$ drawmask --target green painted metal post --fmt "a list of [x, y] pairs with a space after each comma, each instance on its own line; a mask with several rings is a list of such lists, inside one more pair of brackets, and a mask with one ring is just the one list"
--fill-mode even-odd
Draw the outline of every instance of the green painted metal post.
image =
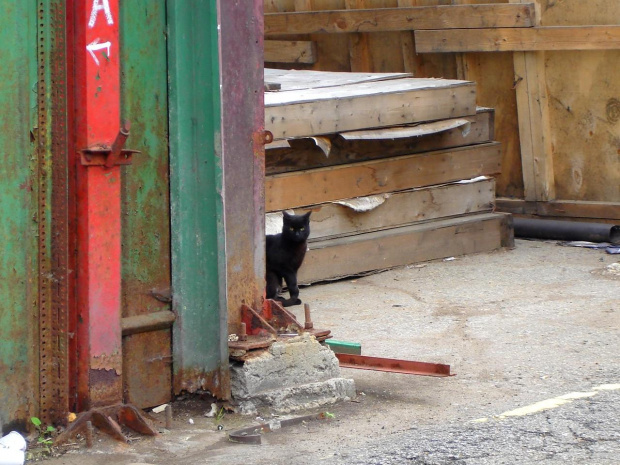
[[[122, 174], [122, 318], [171, 311], [170, 304], [157, 299], [154, 294], [168, 294], [170, 287], [170, 220], [168, 130], [167, 61], [166, 28], [166, 0], [123, 0], [120, 4], [121, 60], [121, 118], [131, 120], [131, 135], [127, 143], [128, 147], [142, 152], [133, 157], [132, 166], [121, 168]], [[169, 402], [171, 394], [171, 328], [157, 330], [123, 337], [123, 378], [125, 401], [140, 407], [148, 407]]]
[[222, 190], [222, 163], [220, 145], [220, 89], [218, 51], [218, 15], [215, 1], [183, 0], [168, 0], [168, 31], [171, 223], [173, 307], [178, 317], [173, 328], [173, 385], [176, 393], [203, 388], [224, 399], [229, 396], [226, 302], [226, 272], [224, 238], [224, 220]]
[[5, 241], [0, 256], [0, 300], [2, 304], [0, 311], [0, 425], [5, 433], [13, 429], [24, 429], [27, 419], [38, 410], [38, 359], [37, 290], [38, 286], [37, 265], [37, 161], [36, 157], [37, 77], [37, 23], [36, 2], [19, 0], [2, 1], [2, 15], [0, 19], [0, 42], [2, 46], [2, 65], [0, 69], [0, 108], [4, 109], [0, 122], [0, 152], [2, 156], [0, 167], [0, 184], [3, 193], [0, 205], [0, 236]]

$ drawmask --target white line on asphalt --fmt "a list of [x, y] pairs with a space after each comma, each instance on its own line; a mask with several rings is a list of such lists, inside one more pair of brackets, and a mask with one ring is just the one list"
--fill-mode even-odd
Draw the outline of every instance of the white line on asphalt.
[[[521, 416], [535, 413], [546, 410], [552, 409], [571, 402], [577, 399], [588, 398], [596, 396], [600, 390], [601, 391], [620, 390], [620, 384], [606, 384], [594, 387], [593, 387], [591, 392], [575, 392], [542, 401], [523, 407], [508, 411], [496, 416], [490, 418], [500, 420], [509, 417]], [[475, 423], [481, 423], [489, 421], [489, 418], [480, 418], [472, 421]]]

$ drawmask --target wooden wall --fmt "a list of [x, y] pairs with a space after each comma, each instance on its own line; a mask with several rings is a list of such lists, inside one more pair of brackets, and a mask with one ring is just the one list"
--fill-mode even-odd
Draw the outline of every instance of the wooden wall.
[[[620, 219], [620, 80], [618, 76], [620, 50], [430, 53], [416, 54], [413, 31], [391, 32], [327, 33], [269, 38], [290, 38], [313, 41], [316, 45], [316, 61], [312, 64], [295, 64], [288, 67], [333, 71], [410, 72], [419, 77], [462, 78], [478, 82], [478, 105], [493, 107], [496, 111], [495, 139], [502, 142], [503, 173], [497, 178], [497, 195], [507, 199], [498, 202], [501, 208], [511, 212], [549, 216], [614, 220]], [[620, 25], [620, 2], [605, 0], [537, 0], [539, 26]], [[265, 13], [319, 10], [496, 3], [526, 3], [522, 0], [265, 0]]]

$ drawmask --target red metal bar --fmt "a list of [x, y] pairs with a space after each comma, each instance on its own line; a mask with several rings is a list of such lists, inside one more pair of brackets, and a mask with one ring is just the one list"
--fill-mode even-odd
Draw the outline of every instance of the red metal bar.
[[445, 377], [451, 376], [449, 365], [437, 364], [422, 362], [373, 357], [359, 355], [336, 353], [338, 359], [341, 367], [381, 371], [418, 375], [426, 376]]
[[[120, 301], [121, 295], [121, 180], [119, 167], [85, 166], [77, 165], [77, 231], [78, 267], [77, 285], [78, 339], [78, 409], [83, 410], [98, 406], [110, 405], [122, 402], [122, 347]], [[75, 69], [75, 151], [98, 145], [111, 146], [118, 132], [120, 121], [120, 78], [119, 7], [118, 0], [85, 0], [75, 3], [74, 65]]]

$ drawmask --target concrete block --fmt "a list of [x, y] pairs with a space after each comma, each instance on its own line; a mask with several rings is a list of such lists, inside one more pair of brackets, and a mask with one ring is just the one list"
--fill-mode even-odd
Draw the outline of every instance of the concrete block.
[[232, 364], [230, 369], [232, 393], [233, 399], [239, 404], [241, 412], [254, 413], [257, 408], [265, 406], [281, 412], [285, 412], [314, 407], [353, 397], [355, 393], [355, 386], [353, 380], [341, 378], [338, 360], [331, 350], [317, 342], [313, 336], [305, 333], [298, 337], [275, 343], [266, 351], [244, 363], [236, 362]]

